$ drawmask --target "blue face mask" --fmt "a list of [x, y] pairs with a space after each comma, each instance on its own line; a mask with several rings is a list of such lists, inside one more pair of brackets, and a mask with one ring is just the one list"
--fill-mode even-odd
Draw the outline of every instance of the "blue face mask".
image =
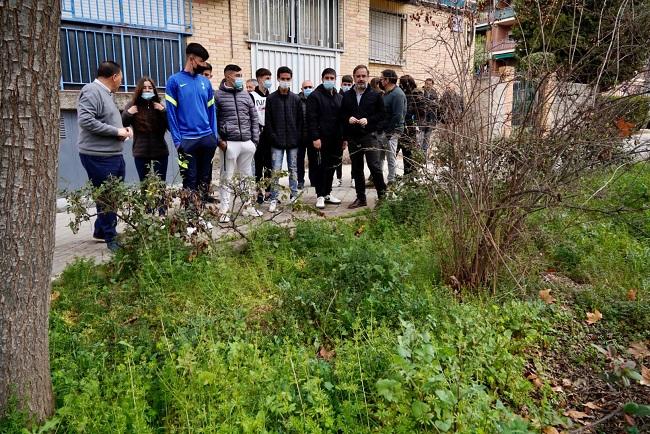
[[309, 88], [305, 89], [304, 88], [303, 92], [306, 98], [307, 97], [313, 92], [313, 89]]
[[325, 80], [324, 82], [323, 80], [323, 85], [326, 90], [330, 90], [335, 88], [335, 85], [337, 83], [333, 80]]
[[269, 89], [271, 89], [272, 85], [272, 81], [270, 80], [265, 80], [263, 84], [264, 88]]
[[242, 90], [244, 87], [244, 79], [242, 78], [237, 78], [235, 79], [234, 88], [238, 90]]
[[152, 92], [143, 92], [141, 95], [142, 98], [146, 100], [150, 100], [154, 97], [154, 93]]
[[352, 87], [352, 85], [349, 85], [345, 84], [347, 85], [343, 85], [342, 84], [341, 89], [345, 92], [351, 89]]

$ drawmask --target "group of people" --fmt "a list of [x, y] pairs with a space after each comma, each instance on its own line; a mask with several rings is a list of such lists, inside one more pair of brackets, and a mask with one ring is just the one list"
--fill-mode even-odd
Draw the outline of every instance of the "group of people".
[[[276, 212], [279, 201], [279, 180], [277, 175], [286, 159], [289, 175], [290, 201], [296, 200], [305, 182], [305, 157], [308, 161], [310, 184], [316, 189], [316, 208], [342, 203], [332, 192], [335, 172], [341, 184], [343, 149], [349, 149], [356, 198], [347, 208], [367, 206], [364, 166], [368, 168], [379, 199], [384, 197], [388, 185], [396, 180], [396, 155], [402, 149], [405, 176], [414, 171], [414, 152], [426, 151], [435, 124], [441, 120], [441, 104], [429, 78], [422, 90], [418, 89], [414, 79], [406, 74], [399, 79], [395, 71], [386, 68], [378, 78], [371, 79], [366, 65], [355, 66], [352, 75], [342, 76], [340, 90], [336, 89], [337, 73], [333, 68], [324, 68], [318, 86], [309, 80], [303, 82], [299, 93], [292, 92], [293, 71], [285, 65], [276, 70], [277, 91], [272, 92], [272, 72], [265, 68], [257, 69], [255, 79], [244, 80], [241, 67], [233, 64], [226, 65], [218, 90], [211, 86], [212, 71], [207, 50], [198, 43], [189, 43], [186, 49], [186, 62], [183, 69], [167, 79], [163, 104], [155, 82], [149, 77], [141, 77], [130, 100], [121, 114], [112, 97], [122, 83], [121, 67], [113, 61], [105, 61], [99, 65], [96, 80], [81, 89], [78, 105], [80, 159], [93, 185], [99, 187], [110, 175], [124, 180], [125, 166], [122, 151], [124, 141], [133, 137], [133, 154], [137, 171], [142, 182], [152, 169], [162, 180], [166, 178], [169, 154], [164, 135], [169, 130], [179, 157], [179, 166], [184, 188], [197, 194], [203, 202], [217, 202], [210, 194], [213, 160], [218, 149], [221, 168], [219, 209], [221, 223], [229, 223], [233, 193], [232, 180], [236, 173], [243, 179], [255, 179], [258, 190], [249, 192], [260, 203], [268, 202], [269, 212]], [[117, 249], [116, 234], [117, 216], [112, 212], [103, 212], [101, 203], [97, 203], [97, 215], [93, 237], [104, 240], [112, 251]], [[250, 199], [242, 210], [244, 215], [258, 217], [264, 215]], [[388, 163], [388, 179], [384, 179], [383, 166], [386, 159]]]

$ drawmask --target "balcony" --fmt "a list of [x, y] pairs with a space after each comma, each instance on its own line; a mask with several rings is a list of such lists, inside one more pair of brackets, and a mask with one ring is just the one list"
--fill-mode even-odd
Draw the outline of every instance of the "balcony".
[[497, 52], [514, 51], [516, 47], [516, 41], [511, 39], [504, 39], [506, 40], [493, 41], [490, 48], [491, 53]]
[[61, 17], [63, 21], [137, 28], [178, 33], [191, 33], [192, 28], [191, 9], [191, 0], [61, 0]]
[[477, 30], [481, 29], [488, 26], [493, 23], [499, 23], [507, 20], [514, 19], [515, 15], [515, 10], [511, 7], [507, 7], [502, 9], [497, 9], [490, 11], [482, 11], [477, 14], [476, 22], [475, 26]]

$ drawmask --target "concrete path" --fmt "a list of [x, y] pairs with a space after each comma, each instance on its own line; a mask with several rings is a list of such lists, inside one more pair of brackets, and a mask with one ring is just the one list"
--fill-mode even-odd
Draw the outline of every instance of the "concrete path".
[[[99, 262], [108, 260], [111, 255], [104, 242], [92, 238], [93, 219], [82, 224], [78, 233], [74, 235], [68, 225], [72, 217], [65, 212], [58, 212], [56, 222], [56, 239], [52, 274], [53, 278], [59, 275], [65, 268], [69, 264], [79, 257], [86, 258], [91, 258]], [[331, 218], [350, 214], [360, 211], [347, 209], [348, 205], [356, 198], [355, 190], [351, 187], [351, 165], [343, 165], [342, 185], [338, 187], [336, 177], [334, 181], [334, 186], [332, 194], [342, 200], [342, 205], [327, 205], [323, 212], [323, 217], [313, 214], [304, 214], [312, 218]], [[306, 176], [306, 184], [302, 197], [303, 202], [314, 206], [316, 199], [314, 187], [309, 186], [307, 173]], [[370, 187], [366, 189], [369, 208], [373, 207], [376, 200], [376, 192], [374, 188]], [[290, 221], [290, 215], [282, 215], [275, 219], [281, 223]], [[264, 217], [269, 218], [268, 203], [257, 207], [266, 213]], [[289, 185], [286, 178], [280, 181], [282, 185]], [[398, 173], [401, 173], [401, 158], [398, 162]], [[366, 168], [366, 179], [369, 173]]]

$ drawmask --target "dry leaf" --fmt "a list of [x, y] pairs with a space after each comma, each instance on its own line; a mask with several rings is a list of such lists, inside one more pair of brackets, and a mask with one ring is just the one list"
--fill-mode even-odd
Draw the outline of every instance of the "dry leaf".
[[629, 289], [627, 293], [627, 299], [630, 301], [636, 301], [637, 295], [637, 290], [635, 289]]
[[569, 417], [574, 420], [580, 421], [581, 419], [589, 417], [587, 414], [576, 410], [569, 410], [564, 413], [564, 415]]
[[585, 407], [594, 410], [599, 410], [601, 407], [596, 404], [592, 402], [588, 402], [588, 403], [582, 405]]
[[353, 234], [357, 237], [360, 237], [363, 233], [365, 230], [365, 225], [362, 224], [355, 232], [355, 234]]
[[555, 386], [550, 389], [557, 393], [563, 392], [563, 390], [562, 386]]
[[650, 386], [650, 369], [649, 369], [642, 365], [641, 368], [641, 372], [642, 378], [639, 383], [646, 386]]
[[555, 298], [550, 295], [551, 290], [550, 289], [546, 289], [544, 290], [540, 290], [539, 293], [539, 297], [547, 304], [551, 304], [555, 302]]
[[543, 429], [543, 434], [560, 434], [558, 430], [555, 428], [551, 426], [548, 426]]
[[645, 343], [640, 341], [641, 342], [636, 342], [631, 344], [629, 349], [627, 351], [634, 356], [637, 360], [642, 360], [650, 355], [650, 351]]
[[51, 293], [51, 302], [55, 302], [60, 296], [60, 292], [59, 291], [55, 291]]
[[628, 425], [633, 426], [635, 425], [635, 421], [632, 415], [624, 414], [624, 416], [625, 420]]
[[562, 385], [565, 387], [571, 387], [572, 385], [572, 381], [569, 379], [566, 378], [562, 379]]
[[586, 322], [591, 325], [592, 324], [594, 324], [602, 319], [602, 315], [596, 308], [593, 313], [588, 312], [587, 314], [587, 318]]
[[536, 388], [540, 388], [543, 386], [543, 382], [542, 381], [536, 374], [532, 373], [528, 375], [527, 378], [529, 380], [534, 384]]
[[328, 351], [325, 347], [321, 347], [318, 352], [318, 356], [323, 359], [327, 361], [329, 361], [336, 355], [335, 350]]

